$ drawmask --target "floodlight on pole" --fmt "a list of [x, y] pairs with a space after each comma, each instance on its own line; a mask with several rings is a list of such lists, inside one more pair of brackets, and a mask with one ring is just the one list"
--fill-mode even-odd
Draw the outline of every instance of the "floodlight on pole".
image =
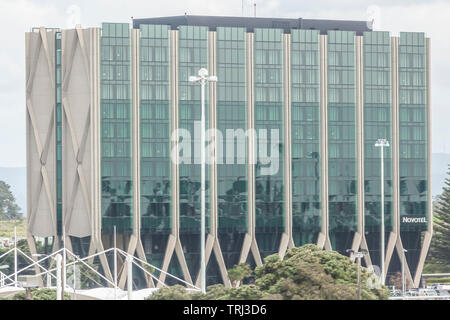
[[360, 300], [361, 300], [361, 278], [360, 274], [361, 270], [361, 257], [362, 259], [366, 253], [367, 255], [368, 251], [362, 248], [360, 252], [357, 252], [352, 249], [347, 249], [346, 252], [350, 252], [351, 256], [351, 257], [355, 257], [357, 260], [357, 299]]
[[381, 266], [381, 284], [384, 285], [385, 283], [385, 237], [384, 214], [384, 147], [390, 147], [389, 142], [385, 139], [378, 139], [375, 144], [375, 147], [380, 147], [381, 151], [381, 174], [380, 172], [381, 180], [381, 224], [380, 236], [381, 240], [381, 252], [380, 256]]
[[403, 249], [402, 262], [402, 295], [405, 296], [406, 287], [405, 276], [405, 258], [406, 252], [409, 250]]
[[217, 76], [209, 76], [208, 70], [205, 68], [201, 68], [198, 72], [198, 76], [190, 76], [189, 79], [190, 82], [200, 82], [201, 86], [201, 149], [201, 216], [201, 263], [200, 274], [201, 290], [204, 294], [206, 291], [206, 273], [205, 250], [205, 229], [206, 231], [205, 222], [205, 186], [206, 184], [205, 179], [206, 175], [205, 170], [205, 88], [206, 82], [217, 82]]

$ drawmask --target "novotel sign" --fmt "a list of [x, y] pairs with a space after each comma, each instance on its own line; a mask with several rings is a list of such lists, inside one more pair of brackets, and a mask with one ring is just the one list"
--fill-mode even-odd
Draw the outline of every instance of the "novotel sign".
[[409, 217], [402, 217], [402, 223], [425, 223], [427, 222], [425, 217], [413, 217], [415, 218]]

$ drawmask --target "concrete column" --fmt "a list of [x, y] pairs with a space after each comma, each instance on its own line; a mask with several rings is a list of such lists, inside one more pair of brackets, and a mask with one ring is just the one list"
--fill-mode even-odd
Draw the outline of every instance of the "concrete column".
[[357, 214], [358, 218], [357, 225], [357, 231], [354, 237], [352, 249], [357, 252], [361, 243], [361, 239], [364, 235], [364, 192], [364, 98], [363, 94], [364, 90], [364, 82], [363, 78], [364, 74], [363, 53], [363, 36], [356, 36], [355, 40], [356, 50], [356, 100], [357, 108], [356, 112], [357, 122]]
[[328, 233], [328, 124], [327, 109], [328, 105], [327, 90], [327, 70], [328, 66], [327, 57], [328, 52], [327, 43], [327, 35], [320, 35], [320, 111], [320, 128], [321, 160], [321, 186], [322, 224], [318, 239], [318, 246], [331, 250], [331, 246]]
[[281, 238], [279, 254], [283, 257], [285, 252], [288, 247], [293, 247], [294, 245], [292, 234], [292, 160], [291, 151], [292, 147], [291, 138], [291, 53], [291, 34], [283, 34], [283, 62], [284, 104], [284, 193], [285, 191], [284, 200], [284, 215], [285, 231]]

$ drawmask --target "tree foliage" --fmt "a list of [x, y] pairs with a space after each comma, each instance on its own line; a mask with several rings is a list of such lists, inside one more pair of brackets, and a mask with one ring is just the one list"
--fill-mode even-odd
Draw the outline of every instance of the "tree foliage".
[[10, 189], [10, 185], [3, 181], [0, 181], [0, 220], [14, 220], [21, 219], [22, 215], [20, 207], [16, 204], [16, 200]]
[[[389, 284], [392, 286], [395, 286], [396, 289], [402, 289], [403, 286], [402, 281], [402, 276], [401, 272], [396, 272], [395, 274], [391, 276], [389, 280]], [[406, 289], [408, 289], [412, 288], [412, 284], [408, 277], [405, 277], [405, 285]]]
[[[208, 287], [207, 294], [197, 292], [193, 293], [188, 291], [182, 286], [167, 287], [160, 289], [147, 299], [152, 300], [167, 299], [186, 300], [196, 299], [201, 300], [237, 300], [241, 299], [252, 300], [261, 299], [284, 300], [348, 300], [357, 298], [357, 266], [347, 257], [333, 251], [325, 251], [312, 244], [288, 250], [282, 261], [277, 254], [266, 257], [264, 264], [254, 269], [255, 283], [237, 287], [227, 288], [220, 284]], [[372, 274], [362, 267], [361, 276], [361, 299], [387, 299], [389, 294], [388, 288], [384, 287], [377, 289], [368, 286], [368, 279]]]
[[[14, 272], [14, 254], [15, 253], [11, 252], [9, 254], [5, 256], [0, 259], [0, 265], [9, 265], [9, 269], [3, 270], [2, 269], [3, 273], [10, 274]], [[28, 243], [26, 239], [22, 239], [17, 241], [17, 248], [21, 250], [23, 252], [31, 258], [31, 254], [29, 248]], [[26, 258], [21, 254], [18, 254], [17, 259], [18, 266], [19, 268], [24, 267], [30, 264], [30, 260]], [[12, 249], [12, 247], [6, 248], [0, 248], [0, 256]], [[30, 268], [30, 270], [35, 270], [32, 268]]]
[[229, 277], [233, 284], [233, 287], [236, 287], [239, 282], [248, 277], [252, 274], [252, 271], [249, 265], [245, 263], [241, 263], [236, 265], [232, 268], [228, 270], [228, 273]]
[[180, 285], [175, 285], [173, 286], [166, 286], [153, 293], [148, 299], [149, 300], [190, 300], [193, 298], [190, 294], [186, 289], [186, 288]]
[[[44, 288], [43, 289], [31, 288], [31, 300], [55, 300], [57, 299], [56, 290], [52, 289]], [[26, 294], [25, 292], [21, 292], [16, 294], [10, 299], [13, 300], [26, 300]], [[64, 294], [64, 300], [71, 300], [71, 296], [69, 294], [65, 293]]]
[[427, 264], [424, 269], [424, 272], [436, 273], [434, 272], [443, 273], [450, 272], [450, 164], [449, 167], [448, 176], [445, 181], [445, 185], [437, 203], [434, 207], [433, 224], [433, 236], [427, 261]]

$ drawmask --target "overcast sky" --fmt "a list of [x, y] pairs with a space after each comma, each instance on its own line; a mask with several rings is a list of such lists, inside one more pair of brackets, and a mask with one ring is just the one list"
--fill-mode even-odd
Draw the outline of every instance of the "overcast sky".
[[[34, 27], [43, 26], [50, 27], [73, 28], [76, 23], [81, 23], [83, 27], [99, 26], [103, 22], [130, 22], [132, 17], [139, 18], [181, 15], [185, 13], [193, 15], [217, 15], [242, 16], [242, 0], [236, 0], [104, 0], [60, 1], [38, 0], [0, 0], [0, 166], [18, 167], [26, 165], [25, 134], [25, 38], [24, 33]], [[351, 0], [316, 0], [312, 1], [298, 0], [256, 0], [258, 17], [343, 19], [362, 20], [375, 19], [375, 30], [391, 31], [392, 36], [401, 31], [425, 32], [431, 38], [432, 54], [431, 76], [432, 112], [432, 144], [433, 152], [450, 152], [450, 109], [447, 102], [450, 89], [450, 39], [448, 21], [450, 17], [450, 1], [438, 0]], [[253, 0], [244, 0], [244, 15], [253, 17]]]

